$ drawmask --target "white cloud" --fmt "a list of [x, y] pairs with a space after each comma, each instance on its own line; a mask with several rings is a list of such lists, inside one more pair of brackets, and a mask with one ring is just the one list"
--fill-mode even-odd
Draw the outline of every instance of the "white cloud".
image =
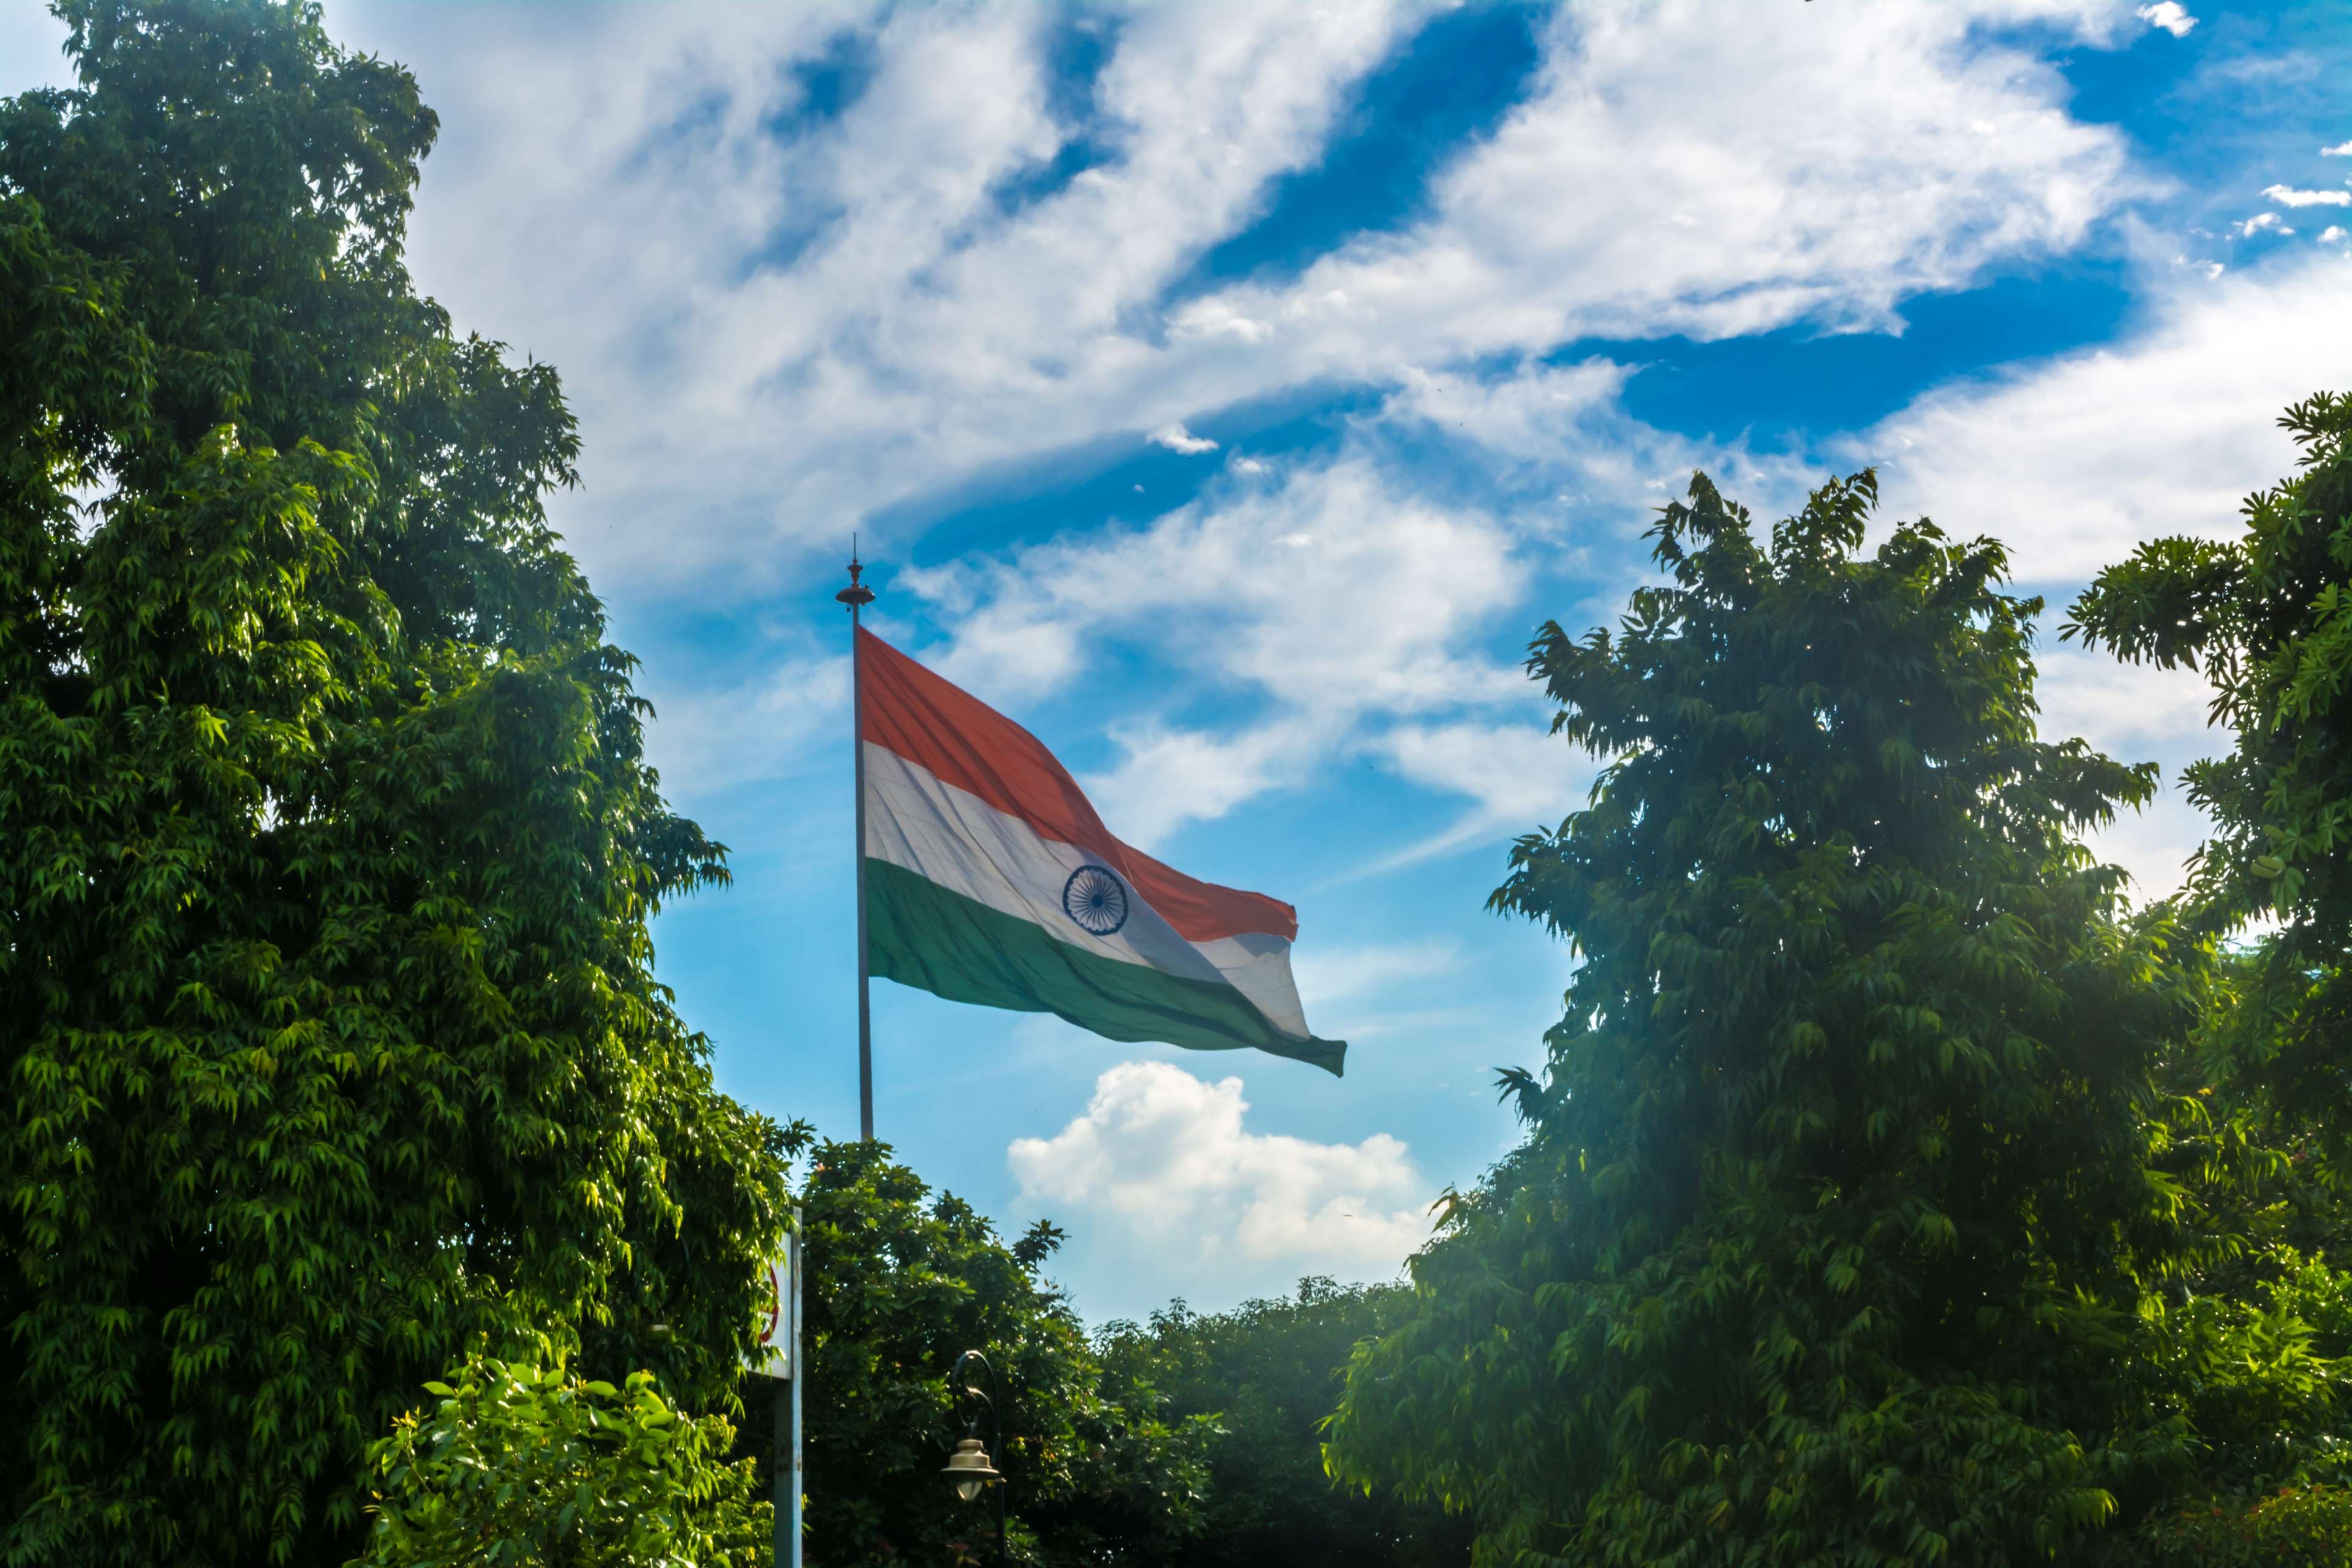
[[1585, 803], [1598, 765], [1591, 756], [1549, 732], [1548, 721], [1504, 725], [1465, 720], [1446, 724], [1398, 726], [1384, 740], [1398, 772], [1412, 782], [1440, 793], [1470, 797], [1475, 805], [1443, 830], [1371, 866], [1369, 870], [1386, 870], [1484, 839], [1509, 839], [1528, 832], [1553, 827]]
[[2291, 227], [2284, 225], [2277, 213], [2265, 211], [2244, 221], [2239, 227], [2242, 237], [2251, 237], [2261, 232], [2272, 231], [2283, 236], [2296, 232]]
[[1215, 450], [1219, 445], [1215, 440], [1192, 436], [1181, 423], [1171, 423], [1153, 431], [1148, 438], [1152, 443], [1181, 454], [1192, 455]]
[[850, 680], [847, 657], [788, 657], [754, 679], [731, 688], [669, 694], [661, 688], [657, 672], [644, 684], [653, 696], [657, 716], [646, 730], [647, 756], [663, 775], [665, 794], [685, 805], [702, 801], [739, 784], [788, 774], [808, 765], [814, 745], [825, 736], [838, 735], [846, 746]]
[[[1225, 4], [1144, 8], [1122, 16], [1095, 96], [1108, 159], [1045, 198], [1008, 208], [1005, 184], [1035, 174], [1076, 134], [1050, 109], [1042, 37], [1061, 14], [1030, 7], [865, 13], [796, 7], [670, 6], [599, 10], [560, 36], [468, 11], [464, 28], [424, 27], [402, 11], [368, 11], [353, 39], [415, 61], [446, 128], [421, 205], [415, 252], [420, 273], [461, 315], [562, 364], [587, 433], [589, 491], [574, 507], [666, 526], [574, 530], [593, 571], [617, 560], [647, 584], [694, 583], [731, 566], [737, 592], [770, 586], [795, 544], [988, 465], [1125, 429], [1153, 428], [1260, 388], [1261, 379], [1213, 355], [1179, 365], [1153, 345], [1150, 302], [1213, 241], [1249, 222], [1266, 182], [1313, 159], [1345, 94], [1420, 13], [1412, 0], [1344, 0], [1313, 9]], [[779, 137], [798, 97], [793, 73], [845, 27], [870, 34], [871, 80], [836, 119]]]
[[[1958, 283], [1998, 256], [2066, 247], [2135, 188], [2116, 136], [2067, 117], [2063, 82], [2045, 62], [1970, 38], [1980, 21], [2040, 16], [2095, 35], [2125, 13], [2113, 6], [1880, 6], [1822, 13], [1685, 3], [1640, 7], [1570, 6], [1551, 26], [1537, 90], [1491, 138], [1437, 180], [1432, 217], [1404, 233], [1364, 237], [1318, 261], [1293, 284], [1233, 288], [1193, 303], [1173, 323], [1179, 340], [1213, 341], [1244, 323], [1271, 356], [1313, 373], [1377, 374], [1380, 368], [1545, 346], [1585, 333], [1730, 335], [1810, 317], [1843, 325], [1885, 324], [1900, 295]], [[1713, 83], [1705, 95], [1685, 90], [1691, 79]]]
[[951, 678], [997, 700], [1042, 698], [1083, 669], [1082, 649], [1117, 644], [1143, 647], [1184, 676], [1192, 695], [1208, 690], [1264, 707], [1263, 714], [1226, 733], [1212, 734], [1145, 718], [1116, 736], [1127, 753], [1119, 767], [1087, 783], [1114, 813], [1113, 830], [1150, 844], [1188, 821], [1216, 816], [1266, 789], [1300, 783], [1316, 763], [1364, 748], [1386, 720], [1525, 698], [1524, 678], [1475, 652], [1473, 645], [1521, 591], [1513, 528], [1490, 513], [1433, 500], [1404, 488], [1368, 453], [1356, 450], [1261, 485], [1234, 485], [1133, 531], [1110, 531], [1032, 547], [1005, 561], [968, 561], [902, 574], [898, 584], [951, 614], [958, 631], [934, 662]]
[[2228, 749], [2228, 734], [2207, 727], [2210, 689], [2199, 671], [2126, 665], [2108, 654], [2052, 641], [2037, 651], [2041, 733], [2051, 740], [2079, 736], [2107, 755], [2126, 763], [2158, 762], [2168, 785], [2145, 811], [2122, 815], [2112, 826], [2089, 837], [2095, 853], [2132, 873], [2134, 900], [2147, 901], [2172, 895], [2182, 886], [2185, 862], [2205, 835], [2205, 819], [2171, 786], [2185, 763]]
[[[1883, 461], [1889, 515], [1930, 514], [1956, 535], [1991, 534], [2007, 542], [2021, 582], [2049, 591], [2040, 689], [2045, 734], [2080, 734], [2120, 760], [2160, 762], [2169, 782], [2185, 763], [2227, 747], [2228, 736], [2207, 729], [2205, 684], [2194, 672], [2136, 669], [2056, 642], [2053, 631], [2079, 586], [2149, 538], [2179, 534], [2227, 538], [2240, 531], [2242, 499], [2292, 472], [2296, 449], [2273, 421], [2283, 406], [2341, 381], [2340, 344], [2352, 340], [2352, 292], [2334, 257], [2234, 275], [2221, 284], [2180, 282], [2155, 302], [2155, 325], [2134, 338], [1930, 394], [1853, 444], [1852, 456]], [[2183, 862], [2205, 834], [2201, 817], [2169, 786], [2146, 813], [2128, 816], [2092, 839], [2094, 849], [2134, 873], [2136, 898], [2161, 898], [2180, 887]]]
[[1103, 1072], [1086, 1111], [1050, 1138], [1017, 1138], [1006, 1152], [1025, 1204], [1049, 1205], [1204, 1265], [1219, 1261], [1228, 1251], [1252, 1262], [1280, 1260], [1303, 1271], [1339, 1270], [1361, 1278], [1390, 1278], [1427, 1236], [1432, 1189], [1412, 1163], [1406, 1144], [1382, 1132], [1355, 1143], [1328, 1143], [1248, 1131], [1242, 1079], [1229, 1077], [1211, 1085], [1168, 1063], [1129, 1062]]
[[2227, 535], [2238, 529], [2241, 499], [2291, 471], [2295, 449], [2273, 422], [2281, 407], [2342, 381], [2342, 344], [2352, 340], [2352, 298], [2338, 258], [2315, 257], [2294, 266], [2235, 273], [2216, 283], [2181, 279], [2152, 301], [2153, 326], [2120, 342], [1932, 392], [1843, 448], [1851, 459], [1882, 462], [1892, 514], [1928, 513], [1960, 536], [1990, 533], [2010, 542], [2020, 576], [2031, 584], [2080, 584], [2145, 539], [2167, 534]]
[[1125, 755], [1117, 768], [1082, 780], [1090, 797], [1113, 818], [1111, 826], [1125, 839], [1149, 850], [1186, 822], [1214, 819], [1272, 787], [1297, 780], [1307, 760], [1325, 749], [1332, 739], [1331, 728], [1306, 716], [1295, 716], [1224, 736], [1152, 724], [1111, 731]]
[[[1216, 408], [1330, 375], [1391, 384], [1474, 354], [1539, 352], [1582, 331], [1736, 332], [1808, 317], [1835, 325], [1885, 321], [1902, 294], [1959, 283], [1997, 259], [2070, 246], [2135, 189], [2115, 132], [2071, 121], [2055, 68], [1985, 37], [1978, 24], [2043, 21], [2104, 42], [2130, 11], [2106, 0], [1992, 0], [1820, 16], [1679, 2], [1634, 10], [1570, 6], [1549, 30], [1530, 100], [1438, 178], [1426, 222], [1349, 243], [1293, 284], [1224, 289], [1171, 310], [1164, 299], [1206, 249], [1259, 216], [1279, 175], [1315, 162], [1357, 82], [1426, 17], [1432, 0], [1344, 0], [1313, 8], [1204, 3], [1123, 12], [1086, 132], [1104, 159], [1042, 199], [1003, 199], [1069, 144], [1042, 62], [1057, 11], [688, 5], [591, 8], [553, 36], [530, 13], [356, 5], [339, 24], [352, 42], [414, 63], [444, 125], [421, 198], [413, 253], [421, 278], [459, 317], [561, 366], [583, 425], [588, 487], [558, 513], [592, 573], [648, 593], [767, 592], [816, 540], [971, 473], [1125, 431], [1167, 429]], [[848, 28], [870, 38], [870, 82], [836, 118], [782, 134], [802, 96], [795, 73]], [[1719, 86], [1695, 98], [1677, 86], [1697, 74]]]
[[2320, 148], [2320, 156], [2352, 156], [2352, 141], [2347, 141], [2337, 145]]
[[2142, 5], [2135, 14], [2152, 26], [2168, 32], [2177, 38], [2185, 37], [2198, 24], [2198, 18], [2189, 14], [2178, 0], [2158, 0], [2156, 4]]
[[1452, 975], [1462, 967], [1460, 947], [1449, 941], [1422, 941], [1334, 949], [1311, 945], [1297, 950], [1293, 956], [1294, 973], [1303, 1002], [1318, 1009], [1354, 1009], [1363, 999], [1386, 994], [1400, 985]]
[[2265, 198], [2293, 208], [2318, 205], [2352, 205], [2352, 190], [2307, 190], [2292, 188], [2282, 184], [2272, 184], [2261, 193]]
[[2347, 231], [2343, 226], [2330, 226], [2315, 237], [2315, 243], [2326, 245], [2345, 243], [2347, 237]]

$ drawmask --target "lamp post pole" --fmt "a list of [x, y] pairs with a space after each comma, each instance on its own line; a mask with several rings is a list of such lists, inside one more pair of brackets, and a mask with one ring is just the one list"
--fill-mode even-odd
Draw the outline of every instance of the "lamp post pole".
[[[982, 1352], [966, 1349], [957, 1359], [950, 1373], [950, 1389], [966, 1421], [967, 1432], [943, 1470], [962, 1500], [973, 1500], [983, 1488], [994, 1490], [996, 1505], [997, 1564], [1002, 1568], [1009, 1565], [1007, 1479], [992, 1466], [988, 1447], [979, 1435], [983, 1416], [989, 1427], [988, 1440], [1002, 1453], [1002, 1384], [995, 1370]], [[971, 1380], [970, 1368], [986, 1373], [988, 1387], [984, 1390]]]
[[853, 678], [853, 725], [856, 855], [858, 1052], [859, 1097], [861, 1140], [874, 1141], [873, 1074], [870, 1033], [868, 954], [866, 925], [866, 800], [862, 721], [862, 657], [859, 651], [860, 610], [877, 596], [860, 582], [862, 571], [854, 539], [852, 561], [847, 564], [850, 584], [834, 596], [848, 609], [852, 628]]

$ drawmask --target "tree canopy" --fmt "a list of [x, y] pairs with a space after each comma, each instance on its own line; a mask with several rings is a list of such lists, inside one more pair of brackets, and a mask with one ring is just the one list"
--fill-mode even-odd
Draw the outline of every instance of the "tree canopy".
[[572, 481], [577, 442], [554, 373], [453, 329], [404, 270], [403, 226], [436, 122], [404, 70], [334, 47], [313, 5], [253, 0], [59, 0], [79, 85], [0, 102], [0, 1292], [11, 1416], [0, 1427], [0, 1559], [14, 1563], [341, 1562], [360, 1540], [363, 1449], [467, 1345], [565, 1355], [591, 1376], [649, 1369], [671, 1396], [702, 1407], [731, 1398], [761, 1258], [783, 1223], [776, 1130], [712, 1089], [705, 1049], [652, 978], [648, 921], [661, 900], [724, 878], [721, 848], [666, 808], [641, 751], [631, 658], [604, 641], [603, 611], [545, 521], [546, 492]]
[[2237, 538], [2155, 540], [2104, 572], [2074, 605], [2068, 633], [2133, 663], [2202, 668], [2213, 689], [2212, 719], [2234, 736], [2226, 754], [2189, 765], [2183, 781], [2213, 828], [2192, 865], [2191, 905], [2201, 925], [2226, 933], [2254, 918], [2275, 923], [2275, 933], [2258, 943], [2264, 961], [2242, 989], [2232, 1062], [2270, 1094], [2272, 1106], [2325, 1131], [2339, 1158], [2352, 1118], [2347, 1042], [2352, 1034], [2352, 397], [2321, 393], [2286, 410], [2279, 421], [2301, 447], [2300, 472], [2249, 498]]
[[1043, 1224], [1007, 1247], [984, 1217], [950, 1194], [935, 1194], [881, 1143], [818, 1144], [802, 1190], [807, 1264], [805, 1342], [810, 1394], [803, 1404], [809, 1559], [826, 1564], [990, 1561], [995, 1527], [992, 1509], [958, 1504], [939, 1472], [963, 1430], [950, 1395], [947, 1377], [960, 1352], [978, 1348], [991, 1357], [1002, 1383], [1004, 1446], [994, 1458], [1009, 1481], [1014, 1560], [1042, 1563], [1160, 1563], [1199, 1529], [1211, 1420], [1170, 1416], [1163, 1394], [1146, 1378], [1108, 1379], [1066, 1299], [1041, 1276], [1060, 1233]]
[[1172, 1561], [1183, 1568], [1275, 1568], [1328, 1561], [1380, 1568], [1445, 1568], [1468, 1562], [1468, 1524], [1435, 1506], [1339, 1486], [1327, 1472], [1322, 1458], [1323, 1423], [1339, 1403], [1349, 1354], [1358, 1342], [1394, 1327], [1411, 1309], [1410, 1293], [1397, 1285], [1344, 1286], [1327, 1277], [1309, 1277], [1287, 1298], [1246, 1300], [1230, 1310], [1202, 1314], [1178, 1300], [1143, 1323], [1110, 1322], [1097, 1335], [1110, 1387], [1147, 1385], [1162, 1393], [1170, 1415], [1213, 1421], [1197, 1530], [1176, 1544]]
[[2035, 736], [2030, 635], [2039, 603], [2004, 595], [2000, 546], [1953, 542], [1926, 521], [1898, 525], [1864, 554], [1876, 485], [1868, 472], [1826, 485], [1767, 540], [1700, 475], [1654, 530], [1664, 585], [1638, 589], [1618, 632], [1541, 629], [1528, 666], [1559, 705], [1556, 731], [1608, 761], [1588, 807], [1517, 846], [1495, 904], [1563, 933], [1580, 956], [1541, 1072], [1506, 1075], [1529, 1137], [1480, 1187], [1450, 1199], [1436, 1242], [1413, 1262], [1417, 1311], [1356, 1356], [1332, 1438], [1344, 1474], [1471, 1512], [1482, 1564], [2034, 1561], [2142, 1504], [2182, 1457], [2184, 1417], [2126, 1369], [2146, 1338], [2141, 1293], [2175, 1264], [2175, 1199], [2148, 1169], [2157, 1058], [2184, 1010], [2163, 973], [2168, 922], [2119, 920], [2120, 871], [2095, 864], [2075, 836], [2149, 795], [2153, 772]]
[[721, 1417], [691, 1418], [665, 1401], [649, 1372], [632, 1373], [621, 1385], [474, 1354], [426, 1390], [436, 1401], [430, 1412], [404, 1415], [371, 1450], [374, 1518], [360, 1568], [746, 1568], [772, 1563], [772, 1505], [754, 1497], [754, 1461], [722, 1462], [734, 1433]]

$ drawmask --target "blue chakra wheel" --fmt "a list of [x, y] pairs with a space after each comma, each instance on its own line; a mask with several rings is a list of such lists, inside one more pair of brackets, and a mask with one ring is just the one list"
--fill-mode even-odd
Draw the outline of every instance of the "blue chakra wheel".
[[1083, 929], [1097, 936], [1109, 936], [1121, 929], [1129, 917], [1129, 893], [1116, 875], [1101, 866], [1085, 865], [1074, 871], [1066, 881], [1061, 900], [1066, 912]]

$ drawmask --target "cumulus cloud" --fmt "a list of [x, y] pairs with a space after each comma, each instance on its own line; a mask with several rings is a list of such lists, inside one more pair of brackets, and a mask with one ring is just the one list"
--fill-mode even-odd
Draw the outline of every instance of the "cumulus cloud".
[[2189, 14], [2178, 0], [2159, 0], [2156, 3], [2138, 7], [2136, 15], [2153, 27], [2162, 29], [2177, 38], [2185, 37], [2198, 24], [2198, 18]]
[[2295, 230], [2284, 225], [2279, 215], [2273, 212], [2264, 212], [2249, 218], [2239, 226], [2242, 237], [2250, 237], [2265, 231], [2272, 231], [2283, 236], [2294, 234]]
[[1148, 438], [1152, 443], [1181, 454], [1192, 455], [1216, 450], [1219, 444], [1214, 440], [1192, 435], [1181, 423], [1170, 423], [1152, 432]]
[[2352, 156], [2352, 140], [2334, 146], [2320, 148], [2320, 156]]
[[2297, 208], [2316, 205], [2352, 205], [2352, 190], [2309, 190], [2291, 188], [2283, 184], [2273, 184], [2265, 188], [2262, 194], [2265, 198], [2289, 207]]
[[2315, 237], [2315, 244], [2344, 244], [2347, 237], [2347, 231], [2344, 226], [2331, 225]]
[[1382, 1132], [1355, 1143], [1329, 1143], [1249, 1131], [1241, 1079], [1206, 1082], [1170, 1064], [1129, 1061], [1101, 1073], [1087, 1110], [1049, 1138], [1017, 1138], [1006, 1153], [1026, 1205], [1046, 1205], [1209, 1264], [1229, 1250], [1244, 1260], [1370, 1278], [1390, 1278], [1428, 1235], [1432, 1187], [1413, 1166], [1406, 1144]]

